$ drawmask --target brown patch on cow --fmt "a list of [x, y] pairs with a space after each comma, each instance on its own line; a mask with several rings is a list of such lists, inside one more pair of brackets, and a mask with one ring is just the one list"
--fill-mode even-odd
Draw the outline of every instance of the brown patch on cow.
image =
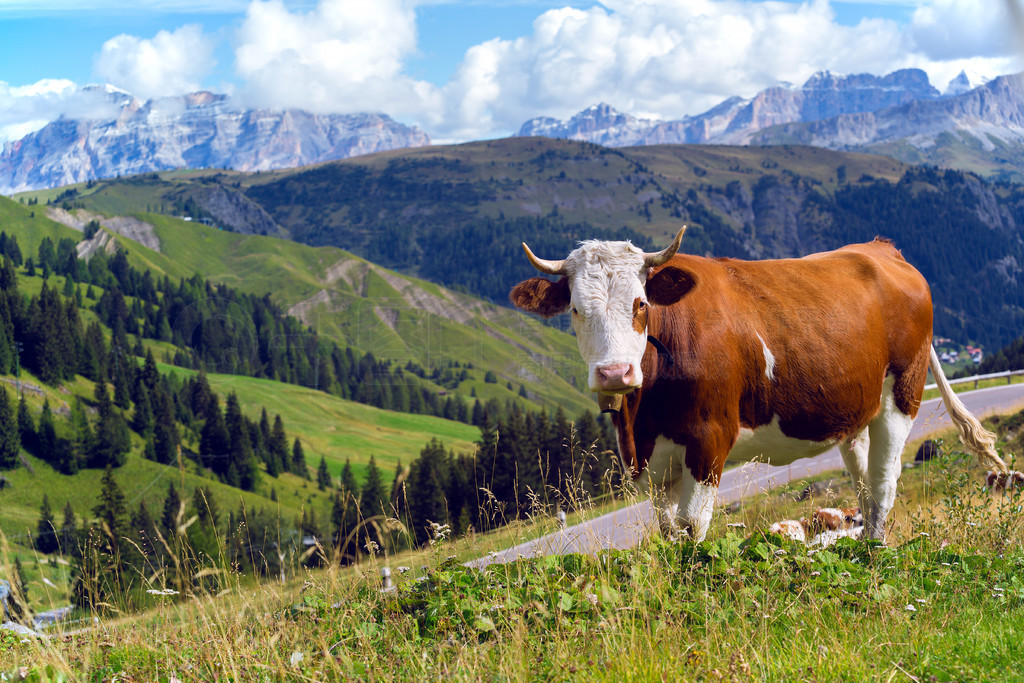
[[571, 299], [571, 295], [567, 276], [561, 278], [555, 282], [542, 277], [535, 277], [518, 283], [510, 292], [509, 297], [512, 304], [523, 310], [548, 318], [564, 312], [569, 306]]
[[646, 304], [640, 297], [636, 297], [633, 302], [632, 307], [632, 328], [639, 334], [644, 334], [647, 328], [648, 314], [648, 308]]

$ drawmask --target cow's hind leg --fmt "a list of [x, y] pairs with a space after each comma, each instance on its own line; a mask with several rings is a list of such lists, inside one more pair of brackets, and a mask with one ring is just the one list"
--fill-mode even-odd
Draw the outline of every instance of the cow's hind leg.
[[868, 538], [884, 540], [886, 519], [894, 504], [901, 467], [901, 455], [914, 421], [912, 417], [899, 410], [893, 397], [894, 376], [890, 376], [884, 381], [880, 411], [868, 425], [870, 440], [867, 477], [868, 489], [867, 508], [862, 506], [865, 520], [865, 531]]
[[860, 433], [844, 442], [840, 443], [839, 450], [847, 469], [851, 474], [861, 512], [866, 518], [869, 504], [868, 462], [870, 441], [869, 428], [865, 427]]
[[651, 498], [660, 531], [666, 539], [675, 540], [680, 530], [677, 518], [682, 489], [681, 473], [686, 469], [684, 463], [686, 448], [663, 437], [658, 437], [647, 465], [637, 482], [641, 491], [646, 492]]

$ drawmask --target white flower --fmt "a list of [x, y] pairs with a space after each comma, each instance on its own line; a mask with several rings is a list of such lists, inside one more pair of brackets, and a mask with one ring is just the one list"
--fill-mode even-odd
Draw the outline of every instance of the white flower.
[[915, 607], [911, 604], [907, 604], [905, 608], [908, 611], [915, 612], [917, 611]]
[[180, 594], [177, 590], [170, 589], [164, 589], [160, 590], [154, 589], [146, 590], [148, 594], [164, 596], [168, 596]]

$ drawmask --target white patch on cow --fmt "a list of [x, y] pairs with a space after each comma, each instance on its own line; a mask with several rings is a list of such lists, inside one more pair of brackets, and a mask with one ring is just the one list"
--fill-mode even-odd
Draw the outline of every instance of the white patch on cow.
[[894, 376], [887, 376], [883, 384], [880, 411], [868, 426], [870, 441], [867, 474], [869, 504], [861, 509], [865, 512], [865, 531], [869, 538], [884, 540], [886, 519], [894, 504], [901, 467], [900, 457], [914, 422], [913, 418], [901, 412], [896, 405], [892, 390], [895, 380]]
[[595, 373], [598, 367], [628, 363], [633, 366], [634, 386], [640, 386], [643, 378], [640, 363], [646, 347], [646, 332], [640, 333], [633, 329], [633, 302], [637, 298], [647, 301], [644, 287], [646, 276], [642, 250], [626, 242], [584, 241], [565, 260], [571, 292], [572, 321], [581, 355], [588, 368], [588, 385], [592, 391], [599, 391]]
[[705, 537], [709, 528], [717, 496], [717, 486], [696, 481], [688, 468], [683, 467], [682, 488], [677, 515], [678, 524], [683, 529], [689, 531], [694, 540], [702, 541]]
[[836, 445], [837, 440], [814, 441], [798, 439], [786, 436], [779, 427], [779, 419], [776, 415], [771, 423], [752, 429], [740, 428], [736, 441], [728, 455], [729, 460], [766, 462], [775, 465], [786, 465], [796, 460], [814, 456], [824, 452]]
[[765, 362], [765, 374], [769, 381], [773, 381], [774, 377], [773, 376], [775, 364], [775, 358], [762, 337], [758, 332], [756, 337], [761, 341]]

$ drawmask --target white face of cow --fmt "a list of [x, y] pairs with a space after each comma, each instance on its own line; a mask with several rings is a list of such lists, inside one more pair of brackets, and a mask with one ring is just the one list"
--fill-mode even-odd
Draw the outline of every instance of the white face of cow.
[[647, 269], [642, 251], [627, 242], [586, 241], [574, 250], [565, 261], [571, 295], [571, 317], [581, 355], [588, 368], [588, 384], [591, 391], [603, 393], [624, 393], [640, 386], [643, 380], [641, 361], [647, 343], [647, 297], [644, 287]]
[[527, 256], [535, 268], [544, 273], [564, 276], [556, 282], [542, 278], [532, 278], [517, 284], [510, 294], [511, 301], [520, 308], [547, 317], [570, 310], [579, 348], [588, 369], [588, 383], [591, 390], [604, 394], [623, 394], [642, 385], [641, 362], [647, 343], [648, 293], [655, 304], [668, 305], [679, 299], [692, 286], [692, 279], [685, 272], [673, 267], [662, 268], [648, 283], [649, 269], [664, 265], [677, 252], [685, 226], [669, 247], [658, 253], [645, 253], [628, 242], [585, 241], [564, 260], [552, 261], [537, 258], [524, 243]]

